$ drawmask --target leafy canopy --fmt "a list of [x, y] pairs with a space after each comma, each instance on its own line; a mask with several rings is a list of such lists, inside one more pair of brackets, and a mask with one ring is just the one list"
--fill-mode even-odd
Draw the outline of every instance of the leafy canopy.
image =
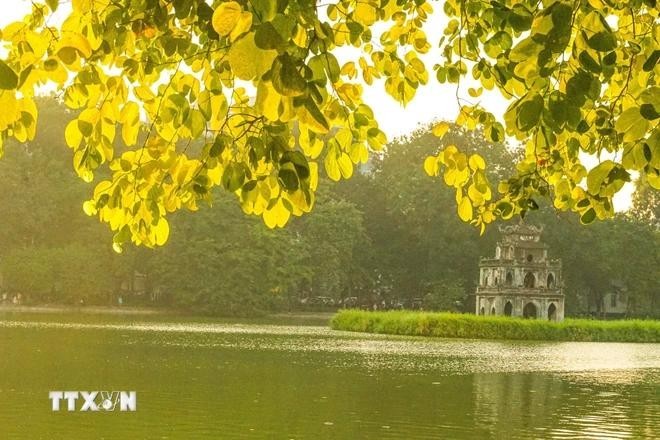
[[[660, 33], [656, 0], [500, 1], [447, 0], [442, 5], [422, 0], [345, 0], [318, 3], [312, 0], [243, 0], [239, 1], [167, 0], [72, 0], [71, 10], [60, 26], [48, 24], [59, 0], [34, 1], [31, 14], [1, 30], [7, 57], [0, 61], [0, 128], [2, 142], [12, 136], [22, 143], [34, 138], [38, 111], [34, 98], [43, 85], [53, 84], [62, 91], [65, 104], [77, 113], [64, 132], [78, 176], [91, 183], [99, 175], [92, 199], [83, 204], [85, 211], [110, 225], [118, 251], [127, 240], [150, 246], [162, 245], [170, 235], [166, 214], [184, 208], [195, 210], [201, 201], [211, 201], [211, 188], [220, 185], [236, 195], [245, 213], [259, 215], [269, 227], [283, 226], [291, 216], [311, 211], [321, 166], [332, 180], [352, 177], [355, 167], [384, 146], [387, 140], [362, 96], [363, 86], [381, 80], [387, 94], [405, 106], [430, 78], [421, 56], [432, 48], [424, 30], [435, 5], [450, 19], [439, 44], [443, 55], [433, 68], [438, 81], [457, 85], [466, 80], [477, 84], [468, 91], [476, 101], [484, 89], [497, 89], [511, 104], [501, 120], [478, 104], [463, 102], [456, 123], [470, 129], [481, 129], [493, 143], [512, 136], [526, 145], [526, 153], [514, 176], [492, 189], [485, 172], [487, 164], [479, 154], [467, 155], [451, 144], [423, 163], [428, 175], [440, 175], [455, 189], [459, 217], [482, 228], [499, 217], [506, 219], [537, 207], [537, 196], [552, 196], [556, 208], [578, 212], [583, 223], [613, 215], [612, 197], [637, 170], [655, 190], [660, 188], [660, 89], [657, 85]], [[340, 64], [335, 52], [344, 45], [358, 48], [356, 58]], [[589, 172], [581, 162], [581, 152], [607, 157]], [[434, 132], [441, 137], [448, 128], [441, 123]]]

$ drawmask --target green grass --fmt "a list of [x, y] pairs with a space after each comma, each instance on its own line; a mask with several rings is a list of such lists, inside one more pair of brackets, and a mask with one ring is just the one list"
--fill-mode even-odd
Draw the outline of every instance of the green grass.
[[342, 310], [333, 316], [331, 323], [332, 329], [350, 331], [413, 336], [430, 336], [450, 338], [472, 338], [528, 340], [624, 342], [660, 342], [660, 321], [652, 320], [612, 320], [566, 319], [562, 322], [490, 316], [479, 316], [468, 314], [402, 311], [388, 311], [376, 312], [357, 310]]

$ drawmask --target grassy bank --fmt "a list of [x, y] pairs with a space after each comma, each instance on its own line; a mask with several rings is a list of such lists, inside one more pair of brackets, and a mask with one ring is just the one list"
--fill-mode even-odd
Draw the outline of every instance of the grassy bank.
[[660, 321], [646, 320], [623, 320], [607, 321], [580, 319], [567, 319], [562, 322], [554, 322], [504, 317], [495, 317], [445, 313], [397, 311], [374, 312], [358, 310], [342, 310], [332, 317], [331, 328], [338, 330], [414, 336], [430, 336], [454, 338], [510, 339], [521, 340], [584, 341], [635, 342], [660, 342]]

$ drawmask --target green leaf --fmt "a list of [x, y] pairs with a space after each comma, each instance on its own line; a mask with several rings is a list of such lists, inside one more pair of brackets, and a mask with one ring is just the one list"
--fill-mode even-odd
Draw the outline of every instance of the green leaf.
[[602, 31], [595, 34], [588, 39], [588, 45], [594, 49], [598, 51], [607, 52], [612, 50], [617, 47], [617, 40], [615, 34], [606, 31]]
[[514, 211], [514, 205], [507, 201], [502, 201], [497, 204], [497, 208], [500, 212], [502, 219], [507, 220], [513, 217]]
[[587, 177], [587, 188], [590, 193], [595, 195], [599, 194], [601, 187], [608, 177], [610, 173], [614, 168], [617, 164], [610, 160], [606, 160], [601, 163], [592, 169], [589, 173]]
[[339, 79], [340, 71], [340, 67], [338, 62], [335, 56], [332, 53], [326, 52], [320, 55], [324, 62], [323, 64], [326, 71], [328, 77], [332, 83], [336, 83]]
[[291, 192], [296, 191], [299, 187], [299, 181], [298, 176], [292, 164], [289, 163], [291, 166], [287, 168], [281, 168], [278, 172], [278, 179], [280, 183], [286, 190]]
[[18, 82], [18, 75], [2, 60], [0, 60], [0, 90], [13, 90], [17, 88]]
[[522, 3], [514, 4], [509, 15], [508, 20], [514, 30], [518, 32], [522, 32], [530, 29], [532, 24], [533, 18], [532, 14]]
[[311, 71], [312, 76], [311, 79], [312, 81], [322, 87], [325, 87], [327, 83], [327, 77], [325, 71], [324, 62], [321, 55], [316, 55], [307, 61], [307, 65]]
[[272, 83], [277, 92], [285, 96], [299, 96], [305, 92], [307, 84], [296, 66], [294, 59], [289, 54], [285, 54], [279, 56], [276, 60], [273, 69]]
[[643, 65], [643, 69], [645, 72], [649, 72], [653, 70], [660, 59], [660, 49], [657, 49], [653, 51], [653, 52], [645, 62]]
[[276, 49], [280, 47], [284, 42], [284, 41], [274, 26], [271, 22], [266, 22], [257, 27], [255, 34], [255, 44], [260, 48], [265, 50]]
[[657, 112], [652, 104], [642, 104], [640, 107], [640, 113], [645, 119], [650, 120], [654, 120], [660, 117], [660, 114]]
[[591, 208], [586, 211], [586, 212], [582, 214], [580, 218], [580, 222], [585, 225], [588, 224], [592, 223], [596, 218], [596, 214], [595, 209]]
[[514, 62], [535, 62], [535, 58], [541, 50], [543, 46], [536, 44], [532, 38], [526, 38], [516, 45], [511, 51], [509, 55], [509, 59]]
[[313, 100], [310, 98], [304, 101], [304, 107], [315, 123], [321, 127], [316, 127], [318, 132], [318, 128], [321, 128], [320, 132], [327, 132], [329, 129], [329, 125], [325, 117], [316, 104]]
[[277, 13], [278, 5], [278, 1], [268, 0], [251, 0], [247, 3], [254, 8], [254, 10], [260, 21], [264, 22], [269, 21], [273, 19]]
[[616, 130], [623, 135], [624, 142], [628, 142], [637, 140], [641, 138], [645, 135], [648, 124], [648, 120], [641, 116], [640, 107], [631, 107], [624, 111], [619, 117], [615, 125]]
[[235, 163], [230, 163], [224, 171], [221, 182], [224, 187], [227, 191], [234, 192], [238, 190], [243, 185], [245, 178], [245, 171], [243, 165]]
[[594, 73], [601, 73], [602, 69], [599, 63], [586, 51], [582, 51], [579, 56], [579, 60], [581, 65], [586, 69]]
[[536, 94], [530, 99], [526, 100], [519, 106], [517, 114], [517, 120], [518, 128], [522, 131], [528, 131], [537, 125], [540, 119], [541, 113], [543, 109], [543, 99], [540, 94]]

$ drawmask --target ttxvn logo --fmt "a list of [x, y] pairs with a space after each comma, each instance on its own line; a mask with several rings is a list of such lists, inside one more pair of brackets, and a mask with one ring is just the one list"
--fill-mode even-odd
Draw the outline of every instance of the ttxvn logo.
[[50, 391], [49, 395], [52, 405], [52, 411], [60, 411], [62, 399], [66, 401], [66, 405], [67, 411], [76, 411], [78, 401], [82, 402], [78, 406], [80, 411], [115, 411], [119, 402], [119, 411], [136, 411], [137, 400], [135, 391], [92, 391], [88, 392], [84, 391]]

